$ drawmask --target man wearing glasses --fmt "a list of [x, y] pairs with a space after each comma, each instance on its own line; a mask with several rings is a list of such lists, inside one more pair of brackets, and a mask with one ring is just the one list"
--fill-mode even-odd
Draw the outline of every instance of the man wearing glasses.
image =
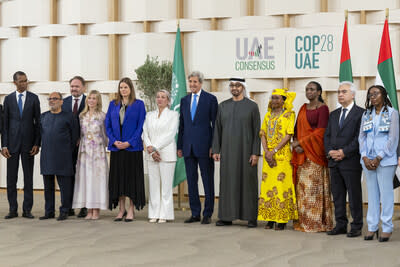
[[16, 91], [5, 97], [4, 104], [3, 128], [2, 137], [2, 149], [1, 153], [7, 160], [7, 194], [9, 205], [9, 212], [4, 219], [10, 219], [18, 217], [17, 188], [18, 171], [20, 158], [21, 158], [24, 177], [24, 194], [23, 211], [22, 216], [26, 218], [33, 219], [34, 217], [31, 213], [33, 202], [33, 179], [34, 157], [39, 151], [40, 141], [40, 131], [39, 127], [40, 111], [40, 103], [37, 95], [28, 91], [28, 82], [26, 74], [22, 70], [13, 74], [13, 81], [16, 87]]
[[60, 213], [57, 220], [61, 221], [68, 218], [68, 213], [72, 204], [72, 199], [71, 195], [72, 191], [74, 171], [72, 154], [77, 142], [79, 135], [77, 124], [77, 120], [73, 113], [62, 111], [61, 107], [63, 102], [61, 93], [56, 92], [52, 92], [48, 98], [49, 102], [50, 111], [44, 112], [40, 118], [40, 127], [42, 138], [42, 147], [40, 167], [43, 177], [45, 192], [45, 215], [39, 218], [41, 220], [55, 218], [55, 175], [61, 191], [61, 202]]

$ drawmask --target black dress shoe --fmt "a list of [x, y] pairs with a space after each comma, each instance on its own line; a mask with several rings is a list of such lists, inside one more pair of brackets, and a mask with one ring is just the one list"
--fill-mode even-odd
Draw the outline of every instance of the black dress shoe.
[[18, 217], [18, 213], [16, 212], [10, 212], [3, 218], [8, 219], [10, 219]]
[[327, 235], [333, 235], [346, 234], [347, 232], [348, 231], [344, 228], [336, 228], [336, 227], [330, 231], [327, 232]]
[[62, 221], [67, 219], [68, 217], [68, 213], [60, 213], [57, 219], [57, 221]]
[[232, 225], [232, 221], [227, 221], [219, 220], [216, 222], [216, 226], [227, 226]]
[[30, 219], [33, 219], [34, 217], [31, 213], [30, 211], [25, 211], [27, 212], [23, 212], [22, 217]]
[[79, 218], [83, 218], [87, 216], [87, 208], [84, 207], [83, 209], [82, 207], [78, 215], [76, 216]]
[[257, 226], [257, 220], [249, 220], [248, 223], [248, 228], [256, 228]]
[[69, 210], [67, 215], [70, 216], [75, 216], [75, 212], [74, 209], [71, 209]]
[[39, 220], [44, 220], [48, 219], [55, 218], [55, 214], [53, 213], [48, 213], [50, 214], [46, 214], [43, 216], [39, 217]]
[[201, 222], [201, 224], [210, 224], [211, 222], [211, 218], [206, 216], [204, 216]]
[[187, 223], [200, 222], [200, 217], [195, 217], [191, 216], [190, 218], [184, 221], [184, 223]]
[[114, 221], [118, 222], [123, 220], [123, 218], [127, 216], [127, 212], [126, 210], [121, 218], [115, 218]]
[[363, 231], [359, 230], [351, 229], [351, 231], [347, 233], [347, 237], [351, 237], [349, 238], [361, 236], [362, 232]]

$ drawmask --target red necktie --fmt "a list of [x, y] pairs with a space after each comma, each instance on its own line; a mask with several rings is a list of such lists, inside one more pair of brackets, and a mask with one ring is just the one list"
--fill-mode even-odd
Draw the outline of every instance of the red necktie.
[[79, 98], [75, 98], [74, 101], [75, 99], [74, 108], [73, 106], [73, 111], [74, 115], [77, 115], [78, 111], [78, 104]]

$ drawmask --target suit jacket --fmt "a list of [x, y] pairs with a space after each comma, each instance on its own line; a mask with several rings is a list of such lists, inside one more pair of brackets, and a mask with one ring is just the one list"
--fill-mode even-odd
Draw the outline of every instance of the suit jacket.
[[[63, 99], [63, 101], [62, 110], [68, 112], [72, 112], [73, 110], [72, 105], [73, 97], [71, 96], [69, 96]], [[87, 96], [83, 95], [82, 100], [79, 106], [78, 111], [78, 115], [82, 112], [85, 106], [85, 101], [86, 97]]]
[[[125, 150], [130, 151], [143, 151], [143, 143], [141, 138], [146, 114], [144, 102], [138, 99], [136, 99], [132, 104], [127, 106], [123, 123], [122, 128], [120, 125], [120, 119], [119, 115], [121, 104], [115, 105], [115, 100], [111, 101], [107, 112], [105, 121], [106, 131], [107, 135], [109, 139], [108, 149], [111, 151], [118, 151], [119, 149], [114, 145], [115, 141], [129, 142], [130, 146]], [[122, 129], [122, 135], [121, 132], [121, 127]]]
[[[178, 128], [179, 122], [179, 116], [178, 112], [165, 108], [161, 114], [160, 118], [158, 118], [158, 110], [147, 113], [146, 118], [143, 129], [143, 139], [146, 146], [152, 146], [156, 148], [160, 155], [162, 161], [177, 161], [176, 149], [176, 145], [175, 138]], [[153, 160], [153, 158], [146, 152], [146, 160]]]
[[331, 150], [335, 150], [342, 149], [345, 155], [344, 159], [337, 162], [332, 159], [328, 159], [328, 167], [338, 167], [344, 170], [361, 170], [360, 160], [359, 145], [358, 139], [362, 115], [363, 115], [364, 109], [354, 104], [354, 105], [344, 121], [341, 130], [339, 126], [339, 119], [342, 107], [331, 112], [326, 130], [324, 136], [324, 144], [326, 155]]
[[40, 146], [40, 103], [37, 95], [28, 91], [26, 93], [26, 97], [21, 118], [16, 97], [16, 91], [6, 96], [4, 100], [3, 124], [2, 143], [2, 147], [7, 147], [10, 153], [15, 153], [20, 151], [29, 152], [33, 146]]
[[192, 151], [195, 157], [208, 157], [210, 148], [211, 148], [216, 116], [217, 116], [218, 104], [217, 98], [213, 95], [203, 90], [202, 89], [193, 122], [191, 116], [191, 93], [181, 99], [180, 108], [180, 117], [177, 148], [183, 151], [183, 156], [186, 157], [190, 156]]

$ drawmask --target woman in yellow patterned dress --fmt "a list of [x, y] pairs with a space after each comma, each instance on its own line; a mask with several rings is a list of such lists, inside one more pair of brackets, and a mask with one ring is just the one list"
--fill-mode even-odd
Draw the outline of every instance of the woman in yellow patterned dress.
[[292, 178], [292, 174], [290, 142], [291, 137], [294, 133], [295, 114], [292, 110], [292, 103], [296, 95], [295, 93], [286, 91], [286, 89], [275, 89], [272, 93], [271, 99], [268, 106], [268, 110], [261, 127], [260, 135], [264, 151], [261, 188], [258, 211], [258, 220], [267, 222], [265, 229], [272, 229], [276, 222], [275, 230], [283, 230], [289, 220], [294, 220], [298, 218], [294, 185]]

